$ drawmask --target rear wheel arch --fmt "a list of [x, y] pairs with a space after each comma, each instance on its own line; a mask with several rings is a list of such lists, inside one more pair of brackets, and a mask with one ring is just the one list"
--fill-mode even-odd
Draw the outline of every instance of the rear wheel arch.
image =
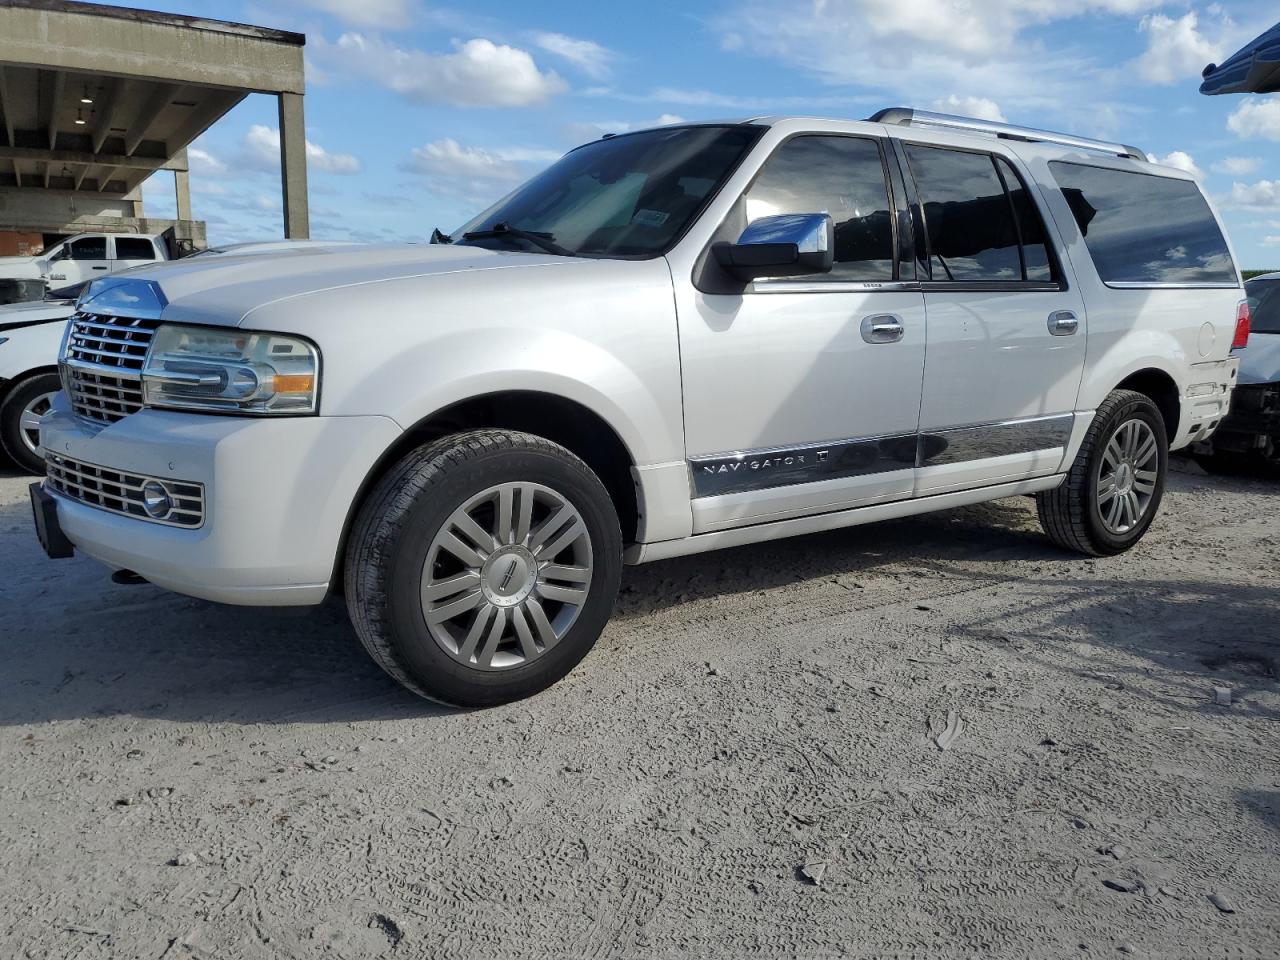
[[1130, 390], [1147, 396], [1156, 406], [1164, 421], [1167, 441], [1171, 445], [1177, 437], [1180, 425], [1181, 403], [1181, 394], [1176, 382], [1170, 374], [1160, 368], [1148, 367], [1137, 371], [1129, 375], [1113, 388], [1112, 392], [1120, 390]]
[[614, 505], [625, 544], [636, 540], [640, 514], [640, 496], [633, 473], [635, 458], [617, 430], [599, 414], [580, 403], [557, 394], [520, 390], [490, 393], [461, 400], [425, 416], [402, 434], [378, 459], [367, 474], [348, 510], [337, 552], [331, 584], [341, 584], [348, 542], [358, 511], [377, 484], [408, 452], [447, 435], [478, 429], [505, 429], [536, 435], [564, 447], [587, 464], [605, 486]]

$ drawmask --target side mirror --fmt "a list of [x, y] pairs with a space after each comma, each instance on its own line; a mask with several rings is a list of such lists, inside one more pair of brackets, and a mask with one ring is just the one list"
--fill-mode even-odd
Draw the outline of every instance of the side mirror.
[[834, 262], [834, 226], [829, 214], [790, 214], [764, 217], [753, 221], [734, 244], [723, 242], [713, 245], [712, 252], [718, 264], [727, 272], [745, 282], [764, 277], [797, 277], [830, 272]]

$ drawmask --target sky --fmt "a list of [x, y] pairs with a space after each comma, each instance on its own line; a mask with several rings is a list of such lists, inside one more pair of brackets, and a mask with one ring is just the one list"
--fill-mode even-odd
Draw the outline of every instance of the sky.
[[[669, 122], [782, 114], [863, 118], [885, 106], [906, 106], [979, 116], [1136, 144], [1160, 160], [1194, 172], [1223, 212], [1244, 269], [1280, 268], [1280, 97], [1200, 96], [1198, 86], [1204, 64], [1224, 59], [1280, 17], [1274, 0], [1205, 3], [1152, 0], [650, 0], [640, 3], [407, 0], [244, 0], [136, 2], [126, 4], [305, 32], [308, 91], [306, 101], [312, 236], [324, 239], [423, 242], [436, 225], [449, 232], [572, 147], [604, 134]], [[254, 94], [196, 142], [190, 152], [195, 217], [206, 220], [213, 244], [279, 237], [281, 232], [276, 101]], [[161, 173], [144, 188], [148, 215], [174, 216], [172, 177]]]

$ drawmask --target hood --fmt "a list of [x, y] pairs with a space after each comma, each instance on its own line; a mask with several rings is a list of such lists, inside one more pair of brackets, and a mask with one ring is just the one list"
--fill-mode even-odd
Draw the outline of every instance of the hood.
[[0, 257], [0, 279], [40, 279], [42, 275], [39, 265], [40, 257], [23, 257], [12, 256], [8, 257]]
[[67, 300], [51, 301], [47, 299], [0, 306], [0, 331], [15, 329], [68, 318], [74, 311], [74, 302]]
[[1238, 384], [1262, 384], [1280, 381], [1280, 334], [1256, 333], [1251, 333], [1247, 347], [1240, 353], [1240, 366], [1238, 376]]
[[544, 254], [498, 251], [468, 245], [396, 245], [392, 246], [322, 246], [235, 255], [199, 256], [129, 271], [128, 277], [108, 278], [95, 282], [80, 302], [90, 310], [96, 297], [107, 299], [122, 285], [141, 280], [159, 291], [157, 307], [163, 320], [226, 326], [239, 325], [254, 308], [296, 297], [344, 287], [447, 274], [522, 268], [554, 268], [587, 262]]

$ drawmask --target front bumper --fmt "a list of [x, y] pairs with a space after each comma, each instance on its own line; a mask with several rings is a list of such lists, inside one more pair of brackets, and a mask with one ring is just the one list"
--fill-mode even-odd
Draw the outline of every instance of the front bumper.
[[132, 570], [157, 586], [200, 598], [242, 605], [306, 605], [320, 602], [328, 591], [343, 530], [351, 506], [375, 462], [402, 432], [392, 419], [381, 417], [242, 418], [144, 410], [100, 430], [73, 416], [64, 395], [60, 394], [41, 424], [42, 443], [48, 451], [108, 469], [205, 485], [205, 516], [200, 528], [185, 529], [112, 513], [56, 493], [58, 524], [75, 548], [112, 568]]

